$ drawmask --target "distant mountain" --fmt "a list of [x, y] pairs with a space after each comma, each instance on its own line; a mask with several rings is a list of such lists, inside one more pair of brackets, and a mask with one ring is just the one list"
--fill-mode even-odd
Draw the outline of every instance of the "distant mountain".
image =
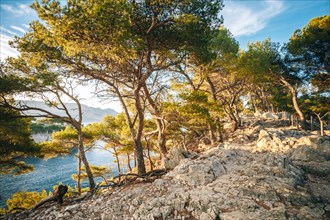
[[[83, 123], [86, 124], [93, 122], [98, 122], [102, 121], [103, 117], [108, 114], [114, 116], [118, 114], [117, 112], [110, 108], [104, 109], [92, 107], [82, 104], [83, 119]], [[44, 102], [40, 101], [24, 101], [28, 106], [41, 108], [43, 109], [62, 116], [66, 116], [64, 112], [55, 108], [52, 108], [46, 105]], [[67, 107], [73, 114], [76, 118], [77, 114], [76, 105], [72, 103], [66, 103]], [[29, 114], [38, 114], [38, 112], [33, 110], [26, 112]]]

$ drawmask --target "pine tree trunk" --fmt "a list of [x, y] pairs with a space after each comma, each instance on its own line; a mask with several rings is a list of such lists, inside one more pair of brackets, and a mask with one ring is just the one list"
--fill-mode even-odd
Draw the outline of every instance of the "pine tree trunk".
[[213, 146], [214, 146], [216, 142], [216, 138], [213, 126], [212, 126], [210, 122], [208, 126], [209, 128], [209, 134], [212, 147]]
[[134, 168], [137, 167], [137, 159], [135, 151], [134, 152]]
[[147, 155], [149, 160], [150, 166], [150, 170], [153, 171], [153, 163], [151, 158], [149, 145], [147, 141]]
[[283, 84], [288, 88], [291, 94], [292, 98], [293, 105], [295, 110], [299, 117], [299, 120], [301, 124], [302, 129], [306, 130], [307, 129], [306, 122], [304, 115], [301, 110], [298, 103], [297, 98], [297, 92], [295, 88], [287, 81], [282, 77], [280, 79]]
[[121, 174], [121, 170], [119, 158], [118, 153], [116, 150], [116, 147], [112, 148], [114, 149], [114, 154], [116, 159], [117, 165], [118, 174]]
[[324, 136], [324, 123], [322, 119], [320, 122], [320, 135], [323, 136]]
[[144, 175], [146, 172], [144, 161], [143, 152], [143, 148], [141, 138], [142, 140], [142, 134], [144, 126], [144, 113], [141, 102], [140, 97], [140, 89], [138, 88], [137, 87], [134, 91], [135, 105], [138, 117], [137, 116], [138, 121], [137, 132], [134, 138], [135, 147], [136, 157], [137, 155], [138, 174], [140, 175]]
[[91, 190], [95, 188], [95, 184], [94, 180], [93, 175], [88, 162], [86, 157], [84, 149], [82, 133], [81, 129], [78, 129], [78, 141], [79, 153], [81, 157], [81, 159], [85, 167], [87, 176], [88, 177], [89, 185]]
[[[210, 77], [207, 77], [207, 81], [210, 87], [212, 94], [213, 101], [217, 102], [218, 100], [216, 94], [216, 90], [214, 85]], [[218, 136], [220, 142], [224, 141], [223, 140], [222, 134], [222, 130], [221, 126], [220, 117], [218, 116], [216, 116], [216, 124]]]
[[78, 193], [80, 196], [81, 192], [81, 157], [80, 152], [79, 150], [78, 159], [78, 170], [77, 183]]
[[310, 128], [312, 132], [313, 130], [313, 118], [311, 114], [310, 119], [310, 124], [311, 128]]
[[141, 140], [136, 139], [135, 141], [134, 139], [136, 150], [135, 148], [137, 158], [137, 162], [138, 174], [140, 175], [144, 175], [146, 173], [143, 154], [143, 149], [142, 145]]
[[323, 136], [324, 136], [324, 123], [321, 116], [319, 115], [321, 114], [316, 114], [315, 112], [315, 114], [317, 117], [319, 121], [320, 125], [320, 135]]
[[219, 141], [219, 142], [223, 142], [222, 129], [220, 118], [217, 116], [216, 118], [217, 132], [218, 137]]
[[148, 89], [146, 85], [144, 85], [143, 88], [144, 92], [149, 103], [153, 110], [153, 114], [157, 117], [156, 120], [157, 127], [158, 131], [158, 139], [157, 144], [158, 142], [158, 148], [162, 159], [163, 158], [164, 158], [167, 153], [166, 144], [166, 135], [165, 126], [163, 121], [161, 118], [161, 114], [155, 102], [151, 96]]
[[135, 120], [134, 123], [131, 119], [131, 117], [125, 102], [118, 88], [114, 87], [124, 110], [126, 117], [130, 130], [131, 135], [134, 142], [135, 150], [134, 149], [136, 159], [137, 161], [138, 175], [142, 175], [146, 173], [145, 168], [143, 154], [143, 149], [141, 139], [144, 126], [144, 110], [143, 110], [140, 98], [141, 85], [135, 85], [137, 86], [134, 90], [134, 96], [135, 106], [137, 113], [137, 120], [138, 124], [136, 130], [135, 129]]
[[132, 170], [132, 168], [130, 162], [130, 155], [131, 154], [127, 153], [127, 163], [130, 173]]
[[163, 123], [160, 119], [157, 119], [156, 122], [157, 122], [158, 132], [158, 148], [160, 152], [162, 158], [164, 158], [167, 153], [166, 144], [166, 138], [165, 129]]

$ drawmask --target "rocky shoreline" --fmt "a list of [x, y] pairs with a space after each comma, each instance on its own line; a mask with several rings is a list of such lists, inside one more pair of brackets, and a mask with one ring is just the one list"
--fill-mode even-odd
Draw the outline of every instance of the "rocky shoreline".
[[[142, 179], [131, 185], [110, 189], [106, 189], [79, 203], [71, 203], [65, 202], [62, 206], [48, 205], [33, 212], [27, 211], [1, 217], [5, 219], [105, 219], [199, 219], [204, 220], [219, 219], [223, 220], [236, 219], [330, 219], [330, 137], [321, 137], [316, 134], [303, 132], [290, 127], [285, 127], [280, 120], [265, 120], [252, 123], [243, 129], [237, 130], [228, 141], [191, 158], [177, 156], [179, 160], [177, 166], [165, 175], [152, 182], [147, 182]], [[177, 155], [183, 150], [176, 150]]]

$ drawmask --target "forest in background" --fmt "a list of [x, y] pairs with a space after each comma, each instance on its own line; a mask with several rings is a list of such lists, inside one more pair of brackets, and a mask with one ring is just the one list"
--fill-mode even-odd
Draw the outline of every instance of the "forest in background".
[[[111, 149], [115, 155], [123, 154], [136, 160], [135, 173], [143, 175], [155, 165], [150, 155], [150, 151], [156, 152], [163, 159], [170, 148], [176, 147], [191, 148], [200, 141], [207, 139], [212, 146], [223, 141], [232, 132], [242, 126], [241, 120], [242, 114], [271, 111], [276, 112], [284, 111], [296, 116], [301, 129], [311, 129], [311, 116], [315, 121], [315, 129], [322, 129], [329, 124], [330, 54], [330, 15], [315, 18], [303, 27], [295, 31], [287, 44], [282, 45], [269, 39], [249, 44], [247, 50], [243, 51], [228, 29], [224, 27], [218, 15], [223, 6], [222, 0], [204, 1], [82, 1], [68, 1], [66, 6], [57, 1], [46, 1], [36, 2], [31, 6], [37, 11], [40, 21], [31, 22], [29, 31], [22, 37], [16, 37], [11, 45], [21, 53], [18, 58], [9, 58], [1, 65], [0, 88], [0, 155], [1, 173], [24, 173], [34, 168], [16, 159], [28, 155], [47, 157], [68, 153], [71, 147], [79, 148], [79, 160], [77, 176], [78, 192], [80, 179], [88, 179], [90, 188], [95, 188], [94, 177], [103, 171], [88, 164], [85, 152], [97, 140], [105, 140], [107, 149]], [[79, 95], [76, 88], [80, 85], [94, 86], [97, 95], [103, 99], [118, 100], [121, 104], [123, 112], [115, 116], [106, 116], [102, 122], [83, 125], [83, 113]], [[54, 133], [50, 142], [34, 143], [31, 137], [31, 118], [47, 118], [59, 120], [66, 125], [65, 129]], [[46, 104], [63, 112], [65, 116], [13, 99], [18, 95], [43, 100]], [[75, 113], [66, 105], [68, 101], [75, 104]], [[27, 114], [33, 110], [34, 114]]]

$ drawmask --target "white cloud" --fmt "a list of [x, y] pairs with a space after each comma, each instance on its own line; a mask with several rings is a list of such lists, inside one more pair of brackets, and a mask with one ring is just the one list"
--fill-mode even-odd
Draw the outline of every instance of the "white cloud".
[[29, 29], [29, 25], [27, 24], [23, 24], [21, 25]]
[[15, 26], [11, 26], [11, 28], [21, 32], [25, 34], [27, 32], [25, 30], [19, 27]]
[[15, 49], [11, 47], [10, 46], [8, 43], [9, 41], [13, 40], [13, 38], [4, 34], [1, 34], [0, 45], [0, 60], [3, 61], [8, 57], [17, 57], [19, 54], [19, 52]]
[[[224, 19], [224, 23], [225, 27], [229, 29], [235, 37], [240, 36], [246, 36], [251, 35], [261, 30], [266, 27], [270, 19], [271, 19], [285, 10], [284, 2], [281, 0], [276, 1], [268, 0], [267, 0], [253, 2], [249, 1], [225, 1], [225, 6], [221, 14], [223, 15]], [[258, 4], [251, 4], [256, 3]]]
[[0, 25], [1, 34], [3, 34], [3, 32], [6, 32], [8, 34], [13, 35], [17, 36], [15, 35], [20, 35], [16, 33], [5, 28], [1, 26]]
[[12, 5], [2, 4], [1, 3], [1, 8], [6, 11], [13, 14], [15, 16], [23, 16], [23, 15], [35, 13], [35, 11], [27, 4], [18, 4], [17, 7], [13, 7]]

